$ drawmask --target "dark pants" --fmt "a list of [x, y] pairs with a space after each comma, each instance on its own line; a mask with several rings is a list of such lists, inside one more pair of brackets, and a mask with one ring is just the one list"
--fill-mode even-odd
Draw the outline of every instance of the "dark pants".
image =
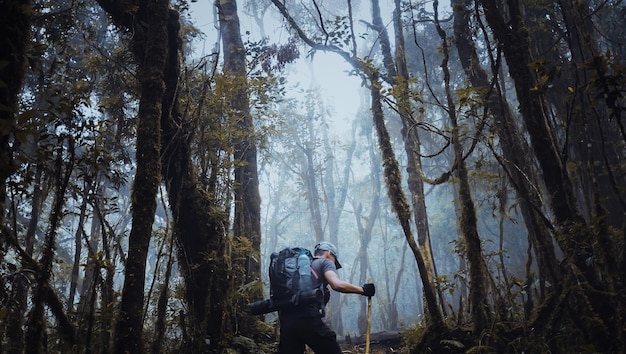
[[323, 322], [321, 317], [290, 318], [287, 316], [280, 316], [280, 342], [277, 354], [303, 354], [305, 349], [305, 344], [309, 346], [316, 354], [341, 354], [341, 350], [336, 340], [336, 334]]

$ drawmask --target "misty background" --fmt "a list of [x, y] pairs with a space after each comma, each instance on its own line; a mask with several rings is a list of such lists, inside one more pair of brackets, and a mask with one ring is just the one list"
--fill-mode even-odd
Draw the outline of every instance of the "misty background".
[[[297, 246], [311, 249], [316, 242], [311, 214], [310, 195], [306, 189], [308, 167], [304, 150], [310, 149], [318, 192], [314, 197], [320, 205], [324, 239], [328, 241], [329, 213], [340, 215], [337, 247], [343, 267], [339, 272], [340, 278], [355, 284], [362, 284], [363, 280], [359, 273], [358, 255], [362, 237], [357, 223], [373, 223], [372, 238], [367, 247], [367, 278], [376, 284], [377, 290], [372, 313], [372, 331], [399, 330], [406, 329], [422, 321], [423, 308], [422, 289], [416, 264], [387, 198], [382, 179], [382, 162], [376, 148], [376, 136], [372, 129], [369, 90], [345, 60], [335, 53], [310, 50], [300, 47], [300, 59], [286, 65], [280, 75], [285, 79], [283, 95], [275, 107], [279, 120], [274, 122], [268, 140], [259, 151], [259, 176], [262, 201], [262, 241], [261, 256], [265, 295], [269, 298], [269, 281], [267, 271], [270, 254], [283, 248]], [[426, 195], [434, 257], [439, 276], [439, 285], [452, 307], [458, 309], [459, 296], [466, 296], [467, 277], [459, 263], [457, 217], [455, 210], [453, 190], [445, 184], [429, 187]], [[495, 267], [503, 259], [512, 277], [524, 277], [527, 241], [514, 209], [507, 220], [500, 220], [494, 209], [493, 193], [479, 188], [478, 204], [484, 207], [479, 210], [480, 230], [484, 238], [484, 249]], [[274, 7], [270, 7], [261, 15], [254, 15], [250, 3], [239, 4], [241, 31], [244, 42], [256, 42], [265, 39], [270, 43], [284, 43], [292, 34]], [[219, 48], [219, 26], [215, 7], [208, 1], [190, 2], [190, 22], [203, 33], [193, 44], [194, 56], [200, 58], [210, 53], [212, 48]], [[377, 34], [365, 25], [371, 17], [370, 1], [354, 1], [354, 17], [361, 20], [354, 25], [359, 47], [370, 51], [374, 60], [382, 60], [376, 54]], [[331, 302], [339, 301], [344, 326], [339, 328], [339, 335], [361, 335], [358, 324], [359, 311], [365, 300], [355, 295], [342, 295], [333, 291]], [[437, 66], [442, 57], [435, 55], [440, 45], [437, 35], [422, 27], [423, 32], [418, 34], [422, 50], [429, 53], [427, 66]], [[396, 112], [388, 108], [387, 116], [398, 152], [402, 151], [401, 122]], [[394, 1], [380, 1], [383, 21], [391, 32]], [[323, 10], [328, 17], [345, 15], [344, 4], [322, 3]], [[440, 17], [448, 20], [443, 24], [448, 30], [452, 26], [450, 3], [442, 0], [439, 4]], [[450, 160], [431, 160], [428, 167], [435, 173], [446, 170]], [[436, 120], [444, 118], [434, 102], [425, 98], [425, 107]], [[347, 199], [340, 209], [332, 208], [328, 198], [336, 198], [343, 191]], [[411, 59], [419, 74], [422, 54], [414, 47]], [[391, 304], [398, 307], [398, 322], [390, 323], [388, 311]], [[420, 2], [424, 16], [432, 16], [433, 2]], [[379, 211], [373, 220], [367, 220], [376, 194]], [[402, 152], [397, 154], [402, 169], [405, 173], [406, 158]], [[254, 115], [257, 122], [265, 122], [272, 117]], [[275, 314], [268, 314], [266, 321], [275, 321]], [[501, 226], [506, 236], [500, 245]], [[328, 186], [329, 173], [335, 184]], [[437, 85], [440, 78], [429, 78]], [[308, 18], [313, 16], [313, 9], [309, 8]]]
[[[404, 352], [500, 352], [625, 352], [623, 324], [626, 317], [625, 196], [625, 162], [626, 3], [622, 0], [547, 1], [487, 0], [414, 1], [388, 0], [243, 1], [129, 0], [66, 1], [10, 0], [0, 6], [0, 90], [0, 346], [9, 353], [56, 351], [127, 352], [272, 352], [278, 340], [275, 315], [251, 316], [247, 304], [269, 296], [267, 271], [270, 254], [290, 245], [311, 248], [322, 239], [338, 245], [342, 279], [358, 285], [371, 281], [378, 287], [373, 301], [372, 332], [388, 332], [398, 344], [402, 333]], [[339, 335], [355, 338], [366, 332], [366, 298], [333, 292], [325, 318]], [[243, 342], [257, 347], [242, 350]]]

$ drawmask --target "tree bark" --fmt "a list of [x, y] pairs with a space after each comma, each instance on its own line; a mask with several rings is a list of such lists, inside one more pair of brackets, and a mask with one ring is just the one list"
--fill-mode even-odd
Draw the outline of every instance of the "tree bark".
[[[260, 260], [261, 230], [260, 221], [260, 199], [257, 166], [257, 155], [256, 138], [252, 116], [250, 112], [246, 71], [246, 53], [241, 36], [239, 19], [237, 11], [237, 4], [235, 0], [219, 0], [220, 28], [222, 32], [222, 37], [224, 57], [224, 73], [234, 81], [233, 91], [230, 95], [232, 116], [235, 121], [234, 125], [237, 130], [233, 144], [234, 148], [235, 204], [233, 227], [233, 232], [236, 237], [244, 237], [250, 240], [254, 254], [249, 255], [245, 261], [245, 283], [261, 279]], [[262, 294], [258, 292], [251, 297], [256, 300], [262, 299]]]
[[544, 220], [545, 216], [538, 214], [542, 205], [538, 189], [540, 184], [533, 167], [533, 163], [528, 153], [519, 153], [530, 150], [523, 141], [516, 125], [515, 118], [505, 98], [495, 86], [498, 82], [490, 83], [486, 72], [481, 65], [471, 33], [470, 20], [470, 5], [473, 0], [452, 0], [453, 7], [455, 44], [461, 64], [470, 84], [480, 92], [489, 112], [493, 116], [495, 128], [498, 134], [500, 145], [503, 155], [503, 165], [515, 188], [522, 215], [529, 235], [529, 240], [534, 246], [537, 257], [537, 266], [540, 276], [540, 286], [543, 294], [545, 290], [545, 281], [555, 285], [562, 277], [552, 240], [552, 236]]
[[469, 294], [474, 334], [478, 336], [491, 323], [491, 309], [488, 299], [488, 270], [483, 255], [481, 242], [478, 229], [475, 205], [472, 199], [467, 167], [464, 160], [463, 143], [460, 138], [459, 128], [456, 112], [456, 107], [452, 95], [448, 62], [450, 53], [446, 32], [441, 28], [438, 17], [438, 0], [435, 0], [433, 5], [435, 10], [435, 24], [442, 41], [442, 61], [441, 65], [444, 75], [444, 83], [447, 101], [446, 109], [451, 125], [451, 142], [454, 153], [454, 163], [453, 170], [455, 170], [458, 181], [459, 210], [460, 214], [459, 226], [464, 244], [464, 255], [468, 261], [470, 281]]
[[[401, 16], [401, 8], [400, 1], [394, 0], [394, 6], [393, 16], [395, 43], [395, 52], [393, 57], [389, 43], [388, 35], [381, 18], [379, 5], [377, 0], [372, 2], [372, 20], [374, 27], [379, 33], [381, 40], [381, 48], [387, 73], [387, 81], [395, 87], [397, 103], [396, 107], [402, 123], [402, 134], [407, 160], [407, 180], [415, 221], [418, 244], [422, 253], [428, 274], [429, 279], [433, 280], [436, 275], [430, 242], [430, 234], [426, 207], [423, 181], [421, 177], [422, 171], [422, 163], [420, 155], [420, 140], [416, 126], [417, 122], [413, 114], [410, 95], [409, 81], [410, 77], [406, 60], [405, 42]], [[442, 302], [444, 297], [440, 292], [439, 297]]]
[[145, 350], [142, 336], [145, 275], [147, 254], [152, 232], [152, 225], [155, 219], [156, 198], [161, 175], [160, 153], [161, 147], [161, 114], [163, 95], [165, 90], [164, 79], [164, 70], [167, 53], [167, 41], [168, 1], [160, 0], [141, 0], [131, 5], [136, 7], [136, 12], [131, 13], [126, 9], [130, 5], [124, 1], [100, 0], [100, 4], [113, 18], [116, 23], [124, 28], [133, 28], [134, 34], [131, 40], [132, 51], [138, 66], [138, 75], [140, 82], [140, 98], [138, 114], [136, 153], [137, 166], [132, 193], [132, 226], [129, 238], [128, 252], [122, 296], [115, 334], [115, 353], [134, 352], [141, 352]]
[[[65, 140], [67, 144], [67, 152], [63, 143], [59, 149], [58, 147], [55, 168], [55, 190], [54, 201], [50, 217], [49, 227], [46, 233], [43, 245], [34, 289], [32, 299], [32, 308], [29, 315], [25, 340], [25, 353], [42, 353], [45, 347], [44, 343], [46, 324], [44, 306], [53, 293], [53, 289], [50, 288], [49, 283], [52, 275], [52, 271], [57, 232], [62, 220], [66, 194], [74, 164], [74, 144], [71, 136]], [[60, 333], [67, 342], [63, 344], [69, 347], [76, 344], [74, 328], [61, 325], [59, 327]], [[68, 160], [65, 164], [63, 160], [66, 153], [68, 154]], [[62, 304], [59, 308], [51, 310], [62, 311]]]
[[[230, 251], [227, 246], [228, 214], [216, 199], [215, 193], [207, 193], [200, 187], [192, 161], [192, 152], [189, 144], [191, 131], [189, 123], [180, 111], [178, 96], [179, 91], [181, 42], [180, 33], [181, 26], [179, 14], [173, 10], [169, 10], [167, 39], [168, 47], [168, 56], [164, 71], [166, 90], [163, 97], [163, 107], [161, 117], [162, 139], [162, 173], [174, 221], [177, 244], [178, 265], [185, 280], [185, 289], [184, 296], [189, 312], [182, 317], [190, 321], [181, 320], [181, 330], [186, 334], [180, 349], [183, 353], [216, 352], [229, 326], [230, 320], [226, 313], [227, 300], [231, 294], [232, 285], [230, 279]], [[215, 180], [211, 178], [207, 189], [213, 191], [217, 189]], [[217, 146], [207, 146], [207, 150], [217, 150]], [[220, 166], [210, 166], [213, 171], [219, 170]]]
[[387, 188], [387, 192], [394, 211], [402, 229], [405, 237], [414, 255], [420, 274], [421, 279], [423, 284], [424, 294], [431, 324], [433, 329], [437, 330], [445, 328], [443, 317], [438, 305], [435, 289], [429, 277], [422, 253], [413, 237], [410, 226], [410, 209], [405, 196], [402, 190], [401, 175], [397, 161], [390, 141], [390, 137], [385, 125], [381, 101], [380, 86], [378, 75], [375, 72], [369, 73], [371, 98], [372, 115], [375, 127], [378, 137], [378, 142], [383, 161], [383, 171]]
[[[27, 55], [31, 33], [31, 25], [33, 12], [31, 0], [7, 0], [0, 3], [0, 33], [4, 34], [0, 37], [0, 62], [5, 63], [0, 71], [0, 82], [4, 83], [0, 87], [0, 112], [0, 161], [0, 225], [4, 225], [7, 195], [6, 180], [15, 170], [10, 143], [14, 137], [13, 135], [18, 114], [18, 96], [22, 88], [28, 64]], [[6, 243], [3, 236], [0, 236], [0, 256], [4, 255]]]
[[[518, 0], [509, 1], [505, 10], [496, 0], [480, 0], [487, 21], [506, 58], [510, 74], [515, 82], [515, 88], [521, 114], [529, 136], [534, 155], [539, 163], [545, 185], [549, 193], [549, 198], [556, 225], [556, 239], [565, 254], [569, 273], [583, 278], [588, 287], [572, 295], [579, 300], [587, 298], [589, 306], [571, 307], [571, 315], [576, 318], [582, 313], [599, 318], [600, 322], [593, 324], [582, 322], [581, 326], [588, 335], [597, 338], [596, 342], [601, 343], [600, 350], [612, 351], [613, 342], [609, 339], [621, 331], [615, 320], [615, 298], [607, 288], [604, 277], [595, 269], [594, 240], [600, 233], [594, 234], [590, 226], [583, 218], [577, 206], [571, 181], [564, 163], [547, 114], [549, 110], [543, 94], [543, 77], [537, 77], [538, 71], [532, 69], [536, 66], [531, 55], [529, 29], [523, 19], [522, 6]], [[564, 284], [561, 291], [565, 291], [571, 284]]]
[[[341, 184], [337, 185], [334, 178], [335, 164], [336, 157], [334, 155], [326, 128], [323, 133], [326, 156], [326, 167], [324, 171], [324, 185], [328, 225], [328, 238], [330, 242], [337, 246], [340, 251], [341, 245], [339, 234], [339, 226], [342, 213], [346, 202], [354, 152], [356, 147], [356, 141], [354, 138], [354, 129], [351, 141], [346, 152], [346, 159], [342, 175]], [[343, 323], [340, 303], [342, 294], [337, 291], [335, 298], [330, 303], [329, 319], [336, 333], [343, 333]], [[335, 197], [338, 190], [339, 198]], [[326, 123], [322, 126], [327, 127]]]

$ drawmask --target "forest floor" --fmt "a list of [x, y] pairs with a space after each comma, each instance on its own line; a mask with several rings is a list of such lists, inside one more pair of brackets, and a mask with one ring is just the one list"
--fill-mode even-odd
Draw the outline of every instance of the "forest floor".
[[[402, 344], [402, 338], [398, 332], [381, 332], [377, 333], [372, 333], [370, 339], [370, 354], [385, 354], [400, 353], [400, 349]], [[340, 341], [340, 346], [343, 354], [358, 354], [365, 353], [365, 337], [359, 337], [353, 339], [347, 338], [344, 340]]]
[[[392, 347], [387, 344], [371, 343], [370, 346], [370, 354], [384, 354], [401, 353], [399, 348]], [[365, 353], [365, 345], [349, 345], [343, 344], [345, 345], [341, 345], [342, 353], [345, 354], [358, 354]]]

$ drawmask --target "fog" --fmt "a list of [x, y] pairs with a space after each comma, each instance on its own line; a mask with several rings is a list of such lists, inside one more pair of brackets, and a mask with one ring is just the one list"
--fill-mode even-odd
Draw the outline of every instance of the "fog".
[[[329, 240], [330, 214], [339, 215], [337, 241], [341, 261], [344, 266], [339, 272], [340, 278], [356, 284], [363, 280], [359, 272], [358, 252], [360, 246], [362, 223], [372, 223], [372, 237], [367, 246], [367, 278], [377, 285], [372, 317], [372, 331], [406, 328], [422, 321], [423, 305], [420, 280], [415, 261], [388, 201], [382, 179], [381, 163], [371, 121], [369, 90], [363, 86], [363, 79], [352, 74], [353, 68], [336, 53], [317, 51], [312, 54], [304, 43], [300, 43], [300, 59], [286, 66], [280, 74], [286, 79], [285, 95], [277, 106], [279, 117], [278, 127], [259, 151], [260, 190], [262, 199], [262, 267], [267, 297], [268, 293], [267, 267], [270, 254], [284, 247], [295, 246], [312, 248], [316, 241], [311, 210], [311, 195], [306, 186], [308, 173], [303, 145], [311, 150], [324, 240]], [[439, 276], [439, 286], [454, 305], [464, 293], [465, 276], [456, 253], [457, 242], [457, 221], [451, 186], [446, 184], [428, 188], [426, 193], [433, 252]], [[253, 17], [247, 15], [240, 0], [238, 5], [243, 43], [259, 41], [263, 32], [270, 43], [283, 43], [292, 36], [272, 4], [265, 13], [262, 32]], [[191, 22], [205, 34], [203, 39], [195, 43], [196, 56], [201, 57], [210, 53], [218, 38], [216, 16], [210, 2], [191, 3]], [[365, 300], [357, 295], [339, 295], [334, 293], [330, 301], [340, 301], [343, 328], [338, 331], [340, 335], [359, 335], [358, 313]], [[401, 124], [395, 111], [387, 110], [387, 119], [403, 174], [407, 166], [400, 135]], [[484, 232], [486, 250], [495, 252], [498, 248], [497, 238], [499, 234], [497, 220], [487, 210], [480, 227]], [[370, 49], [377, 41], [376, 37], [361, 21], [355, 24], [360, 49], [377, 60], [377, 49]], [[372, 22], [369, 2], [354, 2], [356, 19]], [[391, 32], [392, 1], [381, 1], [383, 21]], [[388, 313], [394, 305], [398, 311], [398, 328], [389, 328]], [[373, 220], [368, 220], [375, 194], [380, 196], [379, 212]], [[339, 210], [331, 209], [345, 188], [346, 200]], [[508, 234], [523, 232], [512, 222], [504, 222]], [[425, 166], [434, 171], [445, 169], [436, 167], [439, 162], [425, 161]], [[524, 238], [520, 237], [520, 244], [511, 245], [518, 251], [526, 248]], [[440, 17], [449, 16], [449, 6], [440, 6]], [[524, 259], [515, 251], [504, 258]], [[354, 150], [349, 166], [345, 166], [352, 145]], [[373, 173], [378, 173], [377, 184], [373, 185]], [[329, 172], [333, 178], [333, 185], [329, 185]], [[266, 320], [273, 321], [275, 316], [268, 315]], [[425, 9], [432, 9], [432, 4], [426, 4]], [[344, 172], [347, 167], [349, 172], [346, 180]], [[435, 53], [437, 48], [425, 48]]]

